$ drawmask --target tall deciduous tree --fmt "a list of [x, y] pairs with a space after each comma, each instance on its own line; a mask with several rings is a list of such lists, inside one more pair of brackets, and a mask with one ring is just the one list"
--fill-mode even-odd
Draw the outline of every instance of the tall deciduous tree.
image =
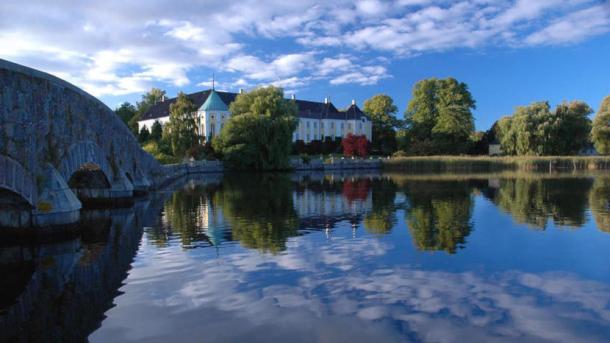
[[610, 154], [610, 96], [607, 96], [602, 102], [593, 122], [592, 131], [592, 139], [596, 149], [600, 154]]
[[469, 145], [469, 137], [474, 131], [474, 121], [471, 110], [476, 108], [474, 100], [465, 83], [459, 82], [453, 78], [441, 79], [433, 78], [417, 82], [413, 90], [413, 96], [405, 113], [405, 117], [408, 128], [407, 136], [410, 140], [410, 147], [415, 154], [453, 154], [467, 152]]
[[555, 110], [551, 112], [549, 102], [537, 102], [527, 106], [518, 107], [513, 116], [502, 118], [498, 123], [498, 134], [503, 152], [508, 155], [563, 155], [576, 154], [586, 146], [591, 125], [588, 116], [592, 111], [586, 103], [578, 101], [560, 104]]
[[283, 89], [270, 86], [256, 89], [250, 92], [238, 95], [235, 100], [230, 106], [231, 118], [223, 128], [220, 134], [213, 142], [214, 149], [221, 153], [225, 162], [229, 168], [240, 169], [267, 170], [285, 169], [289, 167], [289, 157], [291, 150], [292, 135], [297, 125], [297, 108], [295, 102], [284, 99]]
[[372, 124], [372, 150], [384, 154], [392, 154], [396, 149], [396, 130], [400, 125], [400, 120], [396, 119], [397, 108], [394, 104], [392, 98], [387, 95], [382, 94], [378, 94], [365, 101], [364, 106], [364, 112], [368, 114], [371, 118]]
[[166, 129], [164, 133], [169, 139], [174, 156], [179, 157], [184, 157], [188, 149], [197, 144], [196, 123], [194, 115], [196, 108], [190, 99], [182, 92], [180, 92], [175, 102], [170, 105], [170, 116], [169, 121], [166, 125]]

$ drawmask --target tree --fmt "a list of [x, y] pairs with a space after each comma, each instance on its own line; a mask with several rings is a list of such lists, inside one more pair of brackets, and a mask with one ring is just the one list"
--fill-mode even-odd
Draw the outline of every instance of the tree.
[[593, 111], [586, 103], [577, 101], [566, 103], [561, 103], [553, 112], [548, 102], [537, 102], [527, 106], [519, 106], [513, 116], [502, 118], [498, 123], [498, 135], [503, 152], [508, 155], [566, 155], [578, 153], [588, 142], [588, 135], [591, 123], [587, 116]]
[[128, 126], [130, 121], [136, 113], [136, 109], [133, 105], [128, 102], [123, 102], [119, 107], [115, 109], [115, 112], [123, 122]]
[[177, 157], [185, 157], [187, 150], [197, 143], [196, 124], [194, 113], [197, 110], [191, 100], [182, 92], [180, 92], [175, 102], [170, 105], [170, 116], [169, 121], [166, 125], [166, 130], [164, 134], [168, 138], [171, 145], [172, 153]]
[[283, 89], [271, 86], [259, 88], [247, 93], [239, 94], [230, 106], [231, 117], [213, 143], [215, 150], [221, 153], [227, 166], [234, 169], [277, 170], [289, 168], [289, 158], [291, 150], [292, 135], [297, 126], [297, 108], [295, 102], [284, 99]]
[[467, 85], [452, 78], [442, 79], [433, 78], [417, 82], [413, 90], [413, 96], [409, 103], [405, 116], [410, 143], [410, 148], [413, 152], [421, 154], [455, 154], [468, 152], [470, 135], [474, 132], [474, 121], [471, 110], [476, 108], [474, 99], [468, 89]]
[[147, 127], [145, 125], [140, 131], [139, 133], [138, 140], [140, 143], [144, 143], [148, 141], [150, 137], [150, 133]]
[[166, 91], [156, 88], [152, 88], [150, 91], [142, 95], [141, 101], [137, 102], [136, 108], [136, 112], [129, 121], [128, 125], [136, 135], [138, 132], [138, 122], [144, 114], [150, 110], [152, 106], [162, 101], [166, 94]]
[[396, 130], [401, 124], [395, 115], [398, 109], [394, 104], [392, 98], [383, 94], [378, 94], [365, 101], [364, 106], [364, 112], [368, 114], [371, 118], [372, 124], [372, 151], [386, 155], [391, 154], [395, 151], [397, 146], [396, 137]]
[[154, 140], [154, 141], [158, 142], [161, 140], [163, 131], [162, 126], [159, 121], [155, 121], [152, 126], [150, 135], [150, 139]]
[[602, 102], [593, 122], [591, 134], [593, 142], [597, 151], [601, 154], [610, 154], [610, 96], [607, 96]]

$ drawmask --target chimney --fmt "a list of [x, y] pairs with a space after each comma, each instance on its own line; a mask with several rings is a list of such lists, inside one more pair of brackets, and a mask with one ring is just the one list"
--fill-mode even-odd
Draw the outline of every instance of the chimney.
[[244, 89], [242, 88], [239, 89], [239, 94], [243, 94], [244, 93]]
[[296, 97], [294, 93], [291, 95], [291, 99], [293, 100], [296, 100]]
[[326, 104], [328, 104], [330, 102], [330, 98], [329, 97], [325, 97], [324, 102]]
[[352, 99], [352, 105], [355, 106], [356, 104], [356, 103], [355, 99]]

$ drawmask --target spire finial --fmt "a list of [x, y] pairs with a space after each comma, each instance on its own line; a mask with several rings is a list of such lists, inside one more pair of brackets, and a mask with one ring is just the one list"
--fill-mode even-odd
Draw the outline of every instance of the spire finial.
[[213, 79], [212, 86], [212, 90], [215, 90], [215, 76], [213, 72]]

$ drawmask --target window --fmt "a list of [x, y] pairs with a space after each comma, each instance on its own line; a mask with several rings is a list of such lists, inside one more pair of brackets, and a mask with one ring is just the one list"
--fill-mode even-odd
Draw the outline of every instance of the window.
[[318, 128], [317, 127], [317, 122], [314, 122], [313, 125], [314, 129]]
[[215, 134], [215, 125], [213, 122], [210, 126], [210, 137], [213, 137]]
[[308, 133], [307, 136], [305, 137], [307, 137], [306, 141], [309, 141], [310, 140], [310, 136]]
[[341, 123], [341, 130], [345, 129], [344, 128], [344, 123]]
[[320, 123], [320, 128], [323, 129], [324, 129], [324, 123], [322, 123], [324, 122]]
[[308, 120], [306, 123], [307, 128], [310, 128], [310, 124]]

